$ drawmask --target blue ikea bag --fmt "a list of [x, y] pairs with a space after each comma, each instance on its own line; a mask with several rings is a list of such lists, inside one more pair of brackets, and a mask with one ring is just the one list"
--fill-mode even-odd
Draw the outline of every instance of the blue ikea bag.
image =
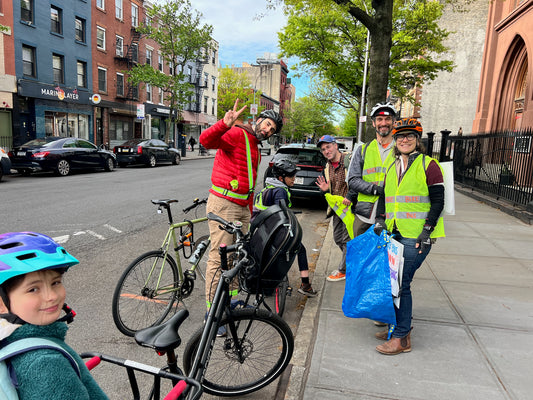
[[342, 304], [342, 309], [345, 316], [353, 318], [366, 318], [391, 324], [396, 325], [395, 311], [391, 292], [390, 271], [387, 250], [387, 243], [390, 239], [390, 235], [384, 230], [379, 237], [373, 232], [373, 225], [363, 234], [356, 237], [347, 243], [346, 272], [346, 278], [345, 291]]

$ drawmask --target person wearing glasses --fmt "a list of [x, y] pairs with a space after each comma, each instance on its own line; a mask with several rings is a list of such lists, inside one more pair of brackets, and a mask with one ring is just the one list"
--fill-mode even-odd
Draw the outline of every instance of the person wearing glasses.
[[377, 351], [388, 356], [411, 351], [411, 334], [412, 307], [411, 282], [417, 269], [421, 266], [437, 237], [445, 237], [442, 214], [444, 206], [444, 184], [442, 171], [438, 162], [425, 154], [421, 142], [422, 126], [415, 118], [403, 118], [395, 122], [392, 134], [395, 140], [394, 153], [394, 162], [386, 169], [384, 190], [377, 203], [377, 213], [374, 230], [379, 235], [385, 229], [393, 234], [396, 239], [404, 246], [404, 263], [402, 277], [399, 308], [395, 308], [396, 324], [389, 339], [389, 329], [375, 334], [376, 338], [387, 341], [376, 347]]

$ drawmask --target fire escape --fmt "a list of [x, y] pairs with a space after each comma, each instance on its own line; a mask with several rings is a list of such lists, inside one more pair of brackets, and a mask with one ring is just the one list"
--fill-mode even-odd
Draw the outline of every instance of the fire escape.
[[[115, 59], [122, 62], [126, 63], [127, 69], [130, 69], [139, 62], [139, 42], [141, 37], [141, 33], [136, 30], [134, 26], [131, 29], [131, 41], [127, 48], [126, 52], [122, 54], [116, 54]], [[121, 99], [133, 101], [138, 100], [139, 96], [138, 87], [139, 86], [128, 83], [125, 81], [121, 83], [124, 86], [121, 88], [119, 87], [120, 83], [117, 81], [117, 97], [121, 98]], [[120, 92], [124, 95], [119, 95]]]
[[202, 100], [204, 91], [208, 86], [208, 78], [204, 76], [203, 70], [205, 64], [208, 64], [208, 57], [206, 54], [205, 56], [196, 60], [194, 69], [196, 72], [196, 74], [191, 76], [191, 81], [194, 85], [194, 101], [191, 105], [190, 111], [196, 113], [196, 121], [198, 124], [198, 117], [202, 110]]

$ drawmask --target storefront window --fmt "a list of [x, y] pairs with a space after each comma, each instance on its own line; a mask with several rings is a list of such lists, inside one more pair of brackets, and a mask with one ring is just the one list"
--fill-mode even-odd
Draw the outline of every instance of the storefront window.
[[48, 136], [71, 137], [83, 138], [84, 139], [89, 140], [89, 116], [82, 114], [66, 113], [46, 111], [45, 114], [45, 135]]
[[109, 126], [109, 132], [110, 148], [121, 144], [128, 140], [133, 138], [133, 125], [130, 120], [126, 120], [114, 118], [111, 118]]

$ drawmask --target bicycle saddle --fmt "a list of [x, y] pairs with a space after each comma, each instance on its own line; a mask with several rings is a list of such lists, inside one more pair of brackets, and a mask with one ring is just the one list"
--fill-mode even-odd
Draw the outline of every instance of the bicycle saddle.
[[180, 311], [163, 324], [146, 328], [138, 331], [135, 335], [135, 341], [142, 346], [152, 348], [159, 352], [164, 352], [176, 349], [181, 343], [181, 339], [178, 332], [178, 329], [183, 322], [189, 315], [189, 311], [185, 309]]
[[169, 207], [169, 204], [174, 202], [178, 202], [178, 200], [174, 199], [163, 199], [159, 200], [157, 199], [153, 199], [150, 201], [154, 204], [166, 207]]

